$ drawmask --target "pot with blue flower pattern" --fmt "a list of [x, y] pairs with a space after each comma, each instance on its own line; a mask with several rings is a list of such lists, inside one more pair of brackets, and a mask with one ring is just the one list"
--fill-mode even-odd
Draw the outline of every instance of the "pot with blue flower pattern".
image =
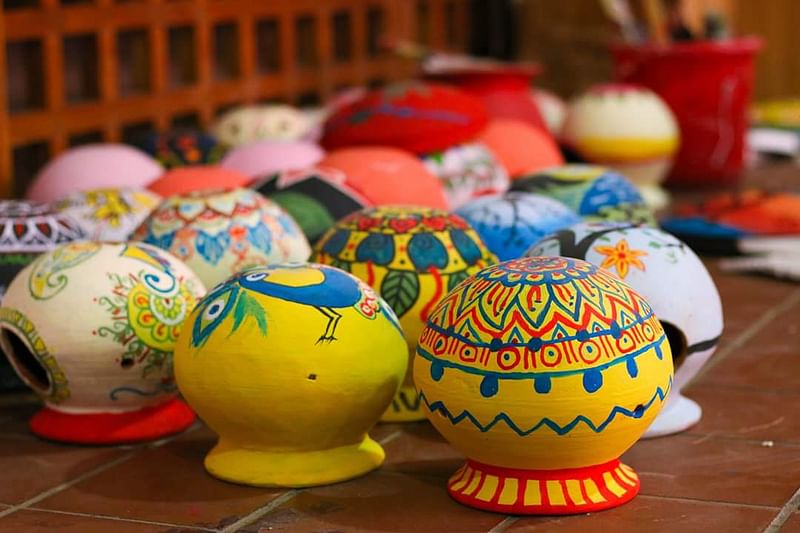
[[516, 191], [500, 195], [482, 197], [471, 201], [454, 211], [469, 222], [490, 250], [502, 261], [521, 257], [530, 246], [549, 233], [576, 223], [580, 221], [580, 217], [559, 201], [542, 195]]
[[513, 180], [511, 190], [528, 192], [545, 195], [560, 201], [572, 209], [586, 221], [622, 221], [653, 226], [657, 225], [653, 212], [646, 204], [641, 194], [634, 185], [622, 174], [601, 166], [578, 164], [569, 164], [540, 170]]
[[168, 197], [135, 232], [133, 238], [169, 251], [193, 269], [206, 286], [212, 287], [236, 273], [253, 266], [284, 262], [301, 262], [307, 260], [311, 252], [309, 243], [295, 220], [280, 206], [253, 190], [241, 188], [218, 191], [199, 191]]
[[432, 311], [420, 338], [412, 372], [427, 416], [439, 432], [469, 459], [447, 482], [452, 498], [468, 506], [510, 514], [577, 514], [609, 508], [627, 502], [638, 493], [640, 482], [634, 470], [620, 462], [619, 456], [635, 443], [659, 412], [671, 388], [673, 366], [668, 340], [650, 305], [630, 287], [611, 274], [587, 262], [573, 259], [533, 257], [511, 260], [483, 269], [453, 290]]
[[0, 313], [0, 347], [22, 380], [44, 400], [45, 406], [32, 417], [29, 426], [34, 434], [51, 440], [90, 444], [112, 444], [156, 439], [183, 430], [194, 421], [194, 414], [176, 395], [172, 365], [172, 352], [183, 322], [205, 290], [200, 280], [179, 260], [153, 246], [138, 243], [114, 244], [81, 241], [63, 245], [40, 256], [18, 274], [8, 288]]
[[[437, 209], [407, 206], [386, 206], [364, 209], [343, 219], [315, 245], [315, 261], [336, 266], [350, 272], [374, 288], [386, 301], [399, 317], [407, 340], [409, 357], [413, 357], [420, 331], [434, 306], [451, 290], [464, 280], [485, 266], [496, 262], [496, 258], [485, 246], [475, 231], [462, 218]], [[382, 420], [390, 422], [403, 422], [425, 420], [410, 371], [404, 383]]]
[[680, 393], [708, 361], [716, 349], [723, 329], [723, 316], [720, 297], [714, 282], [701, 260], [688, 246], [673, 236], [655, 228], [639, 227], [630, 224], [629, 223], [580, 223], [547, 236], [529, 250], [529, 256], [563, 256], [581, 259], [606, 269], [617, 276], [648, 300], [666, 332], [671, 348], [675, 370], [674, 390], [664, 408], [645, 434], [645, 438], [666, 435], [684, 431], [700, 420], [703, 412], [697, 403]]
[[235, 275], [211, 291], [190, 315], [175, 351], [175, 375], [182, 394], [219, 436], [219, 442], [205, 458], [205, 468], [214, 476], [232, 482], [258, 486], [308, 486], [344, 481], [375, 469], [384, 461], [384, 450], [366, 434], [389, 405], [404, 377], [408, 363], [406, 346], [399, 322], [389, 306], [366, 284], [336, 267], [313, 264], [285, 264], [257, 267]]

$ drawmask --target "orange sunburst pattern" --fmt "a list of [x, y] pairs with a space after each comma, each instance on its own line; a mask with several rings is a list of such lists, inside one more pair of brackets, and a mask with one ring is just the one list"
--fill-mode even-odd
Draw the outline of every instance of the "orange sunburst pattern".
[[646, 251], [631, 249], [629, 246], [626, 239], [622, 239], [614, 246], [598, 246], [593, 249], [606, 257], [601, 264], [601, 268], [609, 269], [614, 268], [620, 278], [624, 279], [632, 266], [644, 271], [646, 265], [638, 258], [648, 255]]

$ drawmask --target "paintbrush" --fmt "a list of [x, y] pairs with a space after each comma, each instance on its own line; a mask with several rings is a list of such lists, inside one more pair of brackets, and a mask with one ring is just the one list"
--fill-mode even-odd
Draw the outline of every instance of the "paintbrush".
[[637, 43], [643, 40], [636, 20], [632, 13], [630, 6], [627, 0], [600, 0], [601, 5], [606, 14], [619, 28], [624, 41], [628, 43]]

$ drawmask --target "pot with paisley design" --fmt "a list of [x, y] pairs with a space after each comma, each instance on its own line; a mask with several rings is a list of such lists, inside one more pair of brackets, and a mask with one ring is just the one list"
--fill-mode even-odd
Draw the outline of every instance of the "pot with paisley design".
[[[342, 220], [318, 242], [315, 248], [315, 261], [336, 266], [350, 272], [376, 289], [397, 314], [405, 332], [410, 358], [414, 355], [419, 334], [433, 307], [453, 288], [486, 265], [496, 262], [496, 258], [486, 247], [479, 236], [464, 219], [440, 210], [423, 207], [399, 206], [387, 206], [362, 210]], [[390, 407], [382, 417], [382, 421], [416, 421], [425, 419], [410, 371]]]
[[700, 420], [703, 412], [698, 404], [680, 393], [714, 354], [723, 329], [723, 316], [719, 293], [714, 282], [699, 257], [685, 244], [673, 236], [661, 230], [621, 223], [580, 223], [545, 237], [528, 251], [529, 256], [566, 256], [585, 260], [608, 270], [630, 285], [650, 303], [666, 332], [674, 359], [675, 373], [674, 390], [662, 411], [645, 433], [645, 438], [673, 434], [686, 430]]
[[64, 245], [42, 255], [20, 272], [9, 286], [0, 311], [0, 347], [19, 375], [44, 401], [45, 406], [30, 419], [30, 431], [41, 437], [58, 441], [91, 444], [109, 444], [151, 440], [184, 430], [194, 421], [194, 414], [176, 395], [172, 366], [172, 351], [184, 320], [205, 290], [200, 280], [178, 259], [152, 246], [138, 243], [112, 244], [82, 241]]
[[186, 263], [209, 288], [232, 275], [250, 267], [281, 262], [301, 262], [307, 260], [311, 252], [310, 245], [295, 220], [282, 208], [256, 191], [240, 188], [224, 190], [210, 190], [193, 192], [169, 197], [149, 216], [135, 232], [133, 238], [165, 249]]
[[408, 363], [406, 347], [400, 325], [390, 307], [365, 283], [338, 268], [316, 264], [286, 264], [257, 267], [234, 276], [212, 290], [193, 311], [175, 349], [175, 373], [181, 392], [203, 419], [219, 436], [219, 442], [205, 458], [205, 468], [214, 476], [231, 482], [259, 486], [309, 486], [343, 481], [376, 469], [384, 460], [384, 450], [367, 434], [391, 401], [404, 377]]
[[634, 470], [620, 462], [619, 457], [636, 442], [661, 409], [672, 384], [672, 359], [668, 340], [650, 305], [636, 292], [613, 275], [589, 263], [575, 259], [534, 257], [511, 260], [481, 270], [448, 294], [432, 311], [420, 336], [413, 371], [425, 413], [439, 432], [469, 459], [450, 479], [447, 487], [452, 498], [468, 506], [509, 514], [575, 514], [597, 511], [626, 503], [638, 493], [640, 482]]

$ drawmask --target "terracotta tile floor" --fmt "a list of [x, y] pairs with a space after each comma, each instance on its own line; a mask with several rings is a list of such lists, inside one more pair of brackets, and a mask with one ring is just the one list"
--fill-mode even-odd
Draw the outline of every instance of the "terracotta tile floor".
[[[266, 490], [233, 485], [213, 479], [203, 471], [202, 458], [215, 441], [212, 433], [200, 425], [172, 440], [144, 446], [109, 448], [70, 447], [41, 441], [27, 434], [25, 420], [36, 407], [29, 397], [0, 397], [0, 531], [128, 532], [179, 531], [406, 532], [497, 531], [720, 532], [800, 531], [800, 319], [800, 286], [767, 278], [724, 275], [710, 261], [709, 265], [721, 290], [726, 316], [724, 340], [710, 367], [695, 382], [687, 393], [703, 406], [705, 415], [699, 426], [682, 435], [640, 442], [623, 459], [640, 472], [642, 494], [626, 506], [597, 514], [568, 517], [520, 518], [480, 512], [457, 505], [445, 494], [445, 481], [463, 459], [427, 423], [377, 426], [373, 434], [387, 449], [387, 462], [381, 470], [348, 483], [303, 490]], [[797, 176], [794, 168], [765, 169], [751, 179], [780, 184], [779, 174]]]

